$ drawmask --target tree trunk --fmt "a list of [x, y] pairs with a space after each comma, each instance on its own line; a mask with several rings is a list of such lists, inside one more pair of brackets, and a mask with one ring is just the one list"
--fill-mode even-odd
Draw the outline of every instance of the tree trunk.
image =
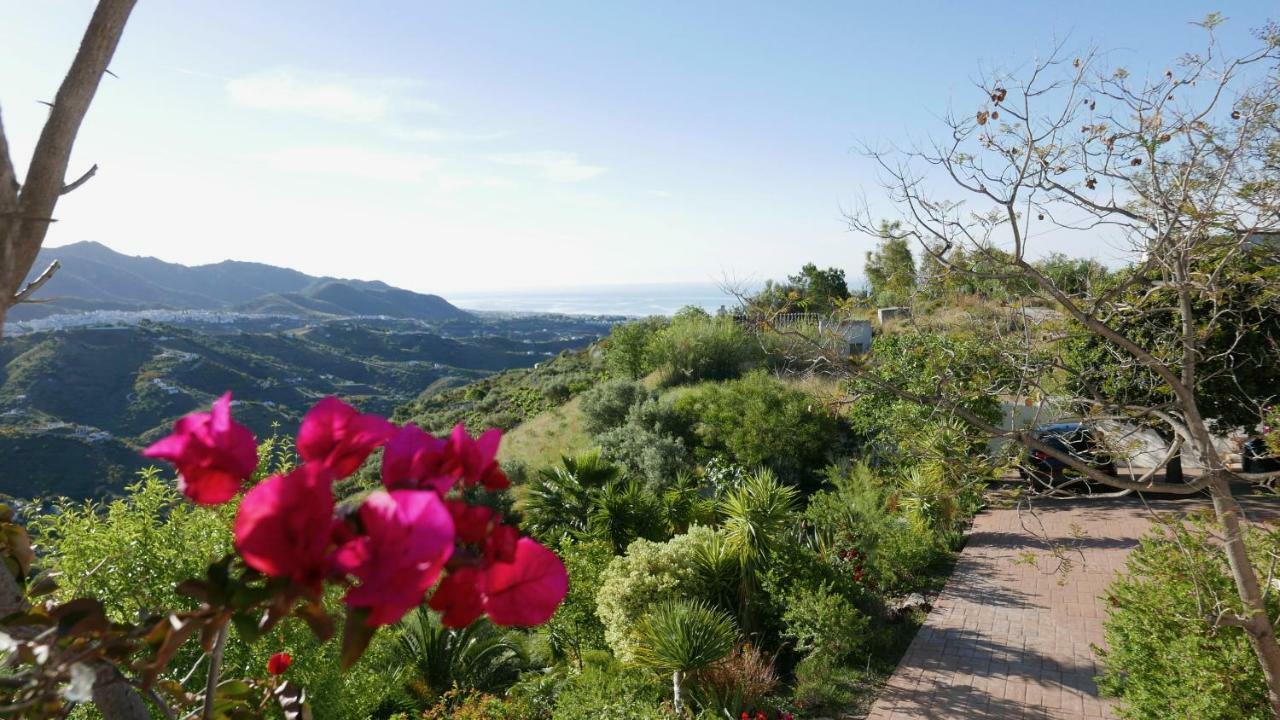
[[681, 683], [682, 673], [679, 669], [673, 672], [672, 680], [674, 701], [673, 705], [675, 713], [678, 717], [683, 717], [682, 690]]
[[106, 720], [150, 720], [151, 716], [149, 709], [137, 692], [126, 680], [115, 666], [109, 663], [104, 662], [96, 665], [96, 679], [92, 692], [93, 703]]
[[1231, 476], [1226, 470], [1218, 470], [1210, 485], [1215, 512], [1224, 532], [1224, 547], [1231, 573], [1244, 609], [1243, 628], [1263, 670], [1273, 716], [1280, 719], [1280, 646], [1263, 600], [1263, 593], [1254, 567], [1248, 556], [1244, 535], [1241, 507], [1232, 494], [1229, 483]]

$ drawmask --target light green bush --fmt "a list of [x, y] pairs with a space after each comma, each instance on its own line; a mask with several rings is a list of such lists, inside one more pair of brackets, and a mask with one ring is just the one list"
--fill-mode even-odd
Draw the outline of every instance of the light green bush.
[[651, 393], [641, 382], [625, 379], [605, 382], [583, 394], [581, 405], [584, 429], [593, 436], [610, 431], [623, 425], [627, 420], [633, 408], [651, 397]]
[[692, 527], [689, 532], [662, 543], [638, 539], [628, 547], [625, 555], [613, 559], [603, 573], [597, 599], [597, 614], [604, 627], [605, 641], [620, 659], [631, 662], [635, 657], [637, 623], [661, 601], [669, 599], [695, 599], [707, 597], [709, 589], [705, 580], [698, 571], [697, 548], [713, 530], [703, 527]]
[[721, 455], [744, 467], [770, 467], [788, 482], [802, 483], [810, 479], [816, 469], [821, 468], [840, 441], [839, 427], [834, 417], [810, 396], [763, 372], [753, 372], [738, 380], [717, 384], [702, 385], [676, 399], [673, 406], [683, 416], [697, 442], [699, 457], [706, 458]]

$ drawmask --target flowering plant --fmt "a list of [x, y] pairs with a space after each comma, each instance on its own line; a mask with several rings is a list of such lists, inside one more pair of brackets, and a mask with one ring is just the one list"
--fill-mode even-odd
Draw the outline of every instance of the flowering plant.
[[[105, 667], [158, 703], [204, 705], [199, 717], [234, 717], [261, 707], [262, 695], [273, 696], [287, 717], [307, 716], [305, 693], [280, 678], [294, 658], [278, 652], [268, 664], [269, 682], [219, 682], [219, 667], [229, 625], [250, 642], [289, 616], [299, 617], [324, 641], [342, 621], [342, 664], [347, 668], [361, 656], [378, 628], [398, 622], [407, 612], [425, 603], [440, 613], [445, 626], [462, 627], [485, 615], [497, 625], [533, 626], [548, 621], [568, 591], [568, 575], [558, 556], [505, 522], [498, 512], [463, 497], [501, 491], [510, 485], [495, 459], [502, 433], [494, 429], [474, 438], [459, 424], [448, 437], [438, 438], [409, 423], [401, 427], [330, 397], [320, 401], [304, 416], [295, 442], [301, 465], [249, 487], [240, 500], [233, 526], [235, 551], [212, 565], [205, 577], [182, 582], [176, 590], [198, 602], [197, 609], [148, 618], [133, 626], [108, 621], [99, 602], [87, 597], [58, 605], [33, 602], [35, 596], [50, 589], [28, 577], [33, 559], [21, 528], [5, 514], [0, 554], [26, 590], [22, 616], [5, 618], [0, 635], [25, 668], [0, 694], [0, 705], [33, 710], [29, 716], [48, 717], [62, 713], [68, 700], [89, 696], [72, 686], [75, 677], [98, 678]], [[143, 451], [145, 456], [169, 461], [178, 469], [180, 491], [195, 504], [216, 505], [233, 501], [249, 483], [259, 461], [253, 433], [232, 418], [230, 392], [217, 400], [209, 411], [193, 413], [177, 421], [172, 432]], [[209, 657], [209, 684], [203, 697], [193, 697], [175, 682], [160, 679], [169, 661], [186, 641], [198, 638]], [[335, 502], [333, 484], [353, 474], [379, 446], [384, 448], [381, 465], [382, 486], [351, 508]], [[321, 602], [326, 589], [341, 589], [346, 617], [334, 617]], [[95, 690], [102, 680], [87, 681]]]

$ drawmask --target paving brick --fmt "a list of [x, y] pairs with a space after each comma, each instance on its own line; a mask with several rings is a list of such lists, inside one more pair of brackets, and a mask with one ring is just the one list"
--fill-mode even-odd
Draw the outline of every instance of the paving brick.
[[[1125, 557], [1150, 526], [1150, 513], [1140, 501], [1128, 499], [1099, 501], [1079, 500], [1037, 504], [1035, 528], [1043, 526], [1045, 534], [1037, 538], [1024, 529], [1017, 509], [993, 509], [978, 516], [954, 572], [895, 673], [867, 717], [876, 720], [1033, 718], [1037, 720], [1105, 720], [1113, 718], [1114, 699], [1100, 698], [1094, 677], [1100, 671], [1093, 647], [1104, 647], [1105, 591], [1117, 571], [1123, 570]], [[1064, 577], [1054, 572], [1058, 562], [1045, 552], [1046, 542], [1071, 547], [1072, 568]], [[1202, 500], [1150, 500], [1148, 504], [1158, 511], [1192, 509]], [[1277, 504], [1247, 498], [1248, 506], [1273, 520], [1280, 514]], [[1017, 562], [1028, 551], [1038, 555], [1036, 568]], [[1077, 539], [1071, 527], [1078, 526], [1084, 533]]]

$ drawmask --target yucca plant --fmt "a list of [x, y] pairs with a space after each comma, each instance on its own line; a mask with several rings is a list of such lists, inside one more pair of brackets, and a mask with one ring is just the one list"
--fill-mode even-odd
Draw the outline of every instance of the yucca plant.
[[677, 715], [683, 716], [683, 691], [682, 684], [685, 674], [707, 668], [726, 656], [733, 650], [737, 637], [737, 631], [730, 615], [702, 601], [668, 601], [658, 606], [640, 622], [638, 629], [638, 642], [635, 654], [637, 662], [660, 672], [671, 673], [674, 709]]
[[398, 647], [401, 662], [417, 673], [408, 690], [426, 705], [451, 688], [491, 692], [503, 690], [515, 682], [527, 663], [523, 649], [512, 634], [485, 621], [479, 621], [459, 630], [446, 628], [430, 613], [420, 608], [405, 617], [401, 624]]
[[780, 481], [770, 468], [760, 468], [749, 474], [740, 485], [728, 491], [718, 505], [723, 519], [722, 526], [728, 546], [738, 559], [740, 570], [740, 617], [747, 629], [751, 628], [749, 600], [757, 584], [756, 576], [776, 545], [785, 540], [794, 516], [798, 494], [796, 488]]

